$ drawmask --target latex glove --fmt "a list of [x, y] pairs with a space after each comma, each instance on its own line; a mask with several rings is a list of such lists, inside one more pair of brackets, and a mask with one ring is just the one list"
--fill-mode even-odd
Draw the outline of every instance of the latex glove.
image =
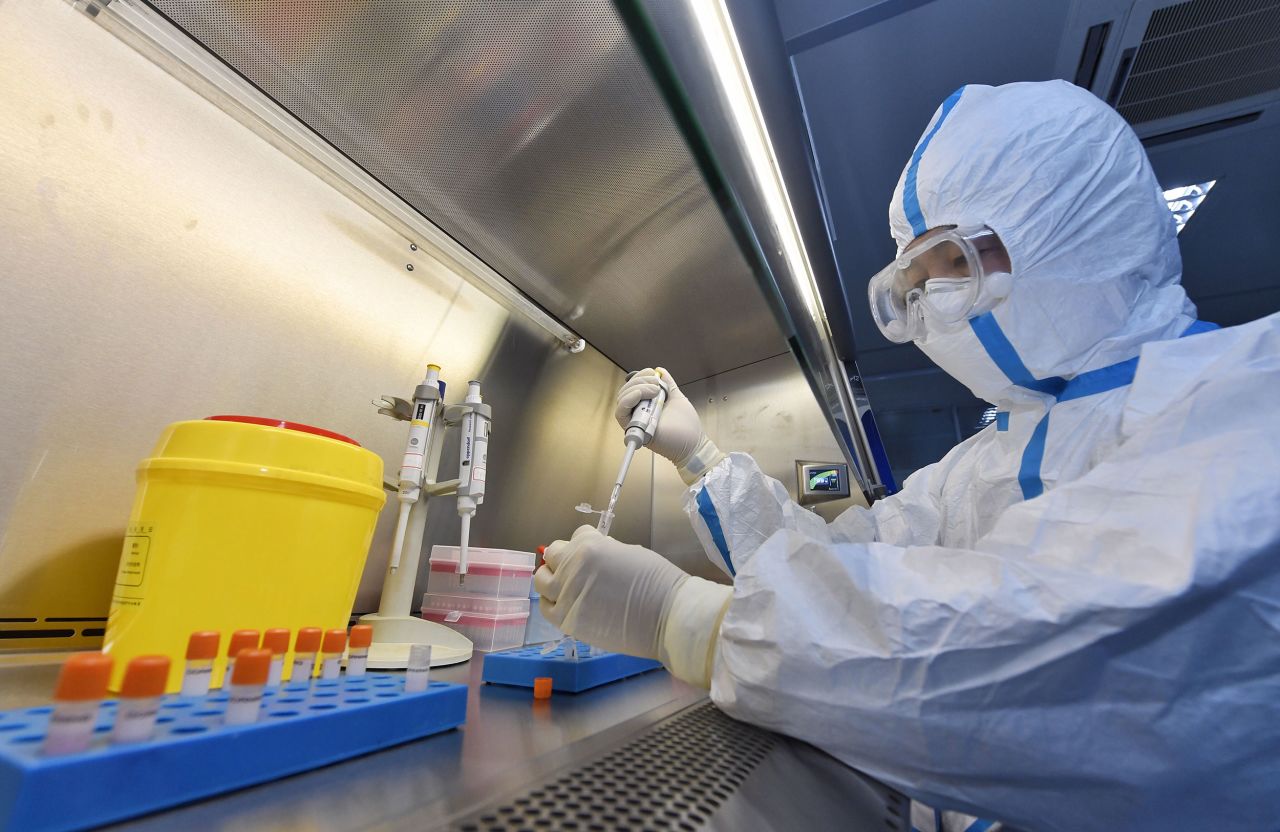
[[726, 456], [706, 436], [696, 410], [687, 397], [682, 393], [669, 372], [662, 368], [647, 368], [638, 372], [618, 390], [615, 418], [624, 430], [630, 420], [632, 410], [643, 400], [657, 396], [661, 389], [659, 378], [665, 383], [668, 390], [667, 398], [652, 440], [647, 447], [672, 461], [687, 484], [691, 484]]
[[733, 590], [689, 575], [652, 550], [605, 537], [588, 524], [576, 529], [570, 541], [558, 540], [545, 548], [544, 564], [534, 576], [542, 615], [565, 633], [602, 649], [662, 661], [675, 676], [707, 688], [720, 624]]

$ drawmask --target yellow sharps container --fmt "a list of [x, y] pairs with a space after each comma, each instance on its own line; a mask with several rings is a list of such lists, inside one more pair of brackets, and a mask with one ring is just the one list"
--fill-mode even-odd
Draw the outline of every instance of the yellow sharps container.
[[[187, 639], [194, 630], [221, 631], [220, 654], [225, 654], [230, 633], [238, 629], [346, 628], [378, 514], [384, 503], [381, 458], [341, 435], [308, 426], [255, 417], [217, 416], [205, 420], [177, 422], [166, 428], [152, 455], [137, 467], [137, 488], [120, 562], [103, 647], [116, 658], [112, 689], [117, 688], [127, 660], [142, 654], [165, 654], [173, 659], [167, 690], [179, 690]], [[212, 681], [219, 685], [225, 669], [225, 655], [219, 655]]]

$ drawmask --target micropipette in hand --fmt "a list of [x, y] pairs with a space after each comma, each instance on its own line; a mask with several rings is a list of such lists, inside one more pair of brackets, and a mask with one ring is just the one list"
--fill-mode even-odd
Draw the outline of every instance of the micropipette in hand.
[[[614, 510], [621, 490], [636, 450], [649, 444], [653, 439], [669, 390], [666, 380], [662, 378], [662, 371], [659, 371], [659, 391], [653, 398], [642, 400], [633, 408], [630, 419], [624, 431], [624, 456], [606, 508], [600, 514], [597, 530], [608, 536], [614, 517]], [[634, 372], [628, 375], [628, 380], [636, 374]]]

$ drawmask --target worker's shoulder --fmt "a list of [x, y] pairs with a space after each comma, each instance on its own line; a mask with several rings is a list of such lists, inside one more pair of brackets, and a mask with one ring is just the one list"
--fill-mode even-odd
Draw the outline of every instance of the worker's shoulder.
[[1149, 343], [1143, 347], [1138, 367], [1125, 403], [1122, 427], [1124, 435], [1130, 436], [1167, 417], [1181, 418], [1176, 415], [1193, 404], [1200, 414], [1195, 418], [1202, 428], [1211, 430], [1213, 425], [1205, 423], [1206, 408], [1216, 412], [1220, 425], [1237, 427], [1254, 421], [1271, 424], [1280, 405], [1280, 312], [1249, 323], [1215, 330], [1176, 340]]

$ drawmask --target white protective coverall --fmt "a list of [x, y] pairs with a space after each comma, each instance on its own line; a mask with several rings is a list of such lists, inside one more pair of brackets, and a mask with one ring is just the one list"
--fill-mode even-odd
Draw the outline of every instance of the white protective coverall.
[[731, 453], [686, 494], [686, 509], [710, 558], [735, 577], [712, 668], [712, 697], [729, 714], [806, 740], [928, 804], [982, 814], [1028, 830], [1280, 829], [1280, 314], [1228, 329], [1205, 332], [1179, 283], [1181, 268], [1173, 221], [1139, 141], [1119, 116], [1089, 93], [1064, 82], [963, 87], [938, 109], [903, 173], [890, 206], [891, 229], [900, 249], [929, 227], [990, 225], [1012, 258], [1013, 290], [1005, 302], [953, 335], [929, 335], [920, 346], [941, 367], [1001, 409], [997, 421], [907, 479], [900, 493], [826, 522], [800, 507], [745, 454]]

